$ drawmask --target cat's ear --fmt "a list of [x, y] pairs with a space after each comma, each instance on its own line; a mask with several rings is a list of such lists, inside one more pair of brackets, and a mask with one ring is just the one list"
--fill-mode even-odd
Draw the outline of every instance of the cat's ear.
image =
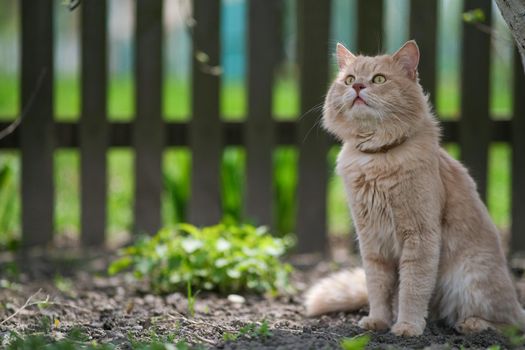
[[420, 55], [418, 46], [414, 40], [410, 40], [405, 43], [397, 52], [392, 55], [392, 58], [401, 64], [403, 68], [406, 72], [410, 79], [416, 80], [417, 76], [417, 69]]
[[352, 63], [355, 59], [355, 55], [350, 52], [343, 44], [339, 43], [337, 45], [336, 51], [337, 61], [339, 68], [340, 69], [341, 69]]

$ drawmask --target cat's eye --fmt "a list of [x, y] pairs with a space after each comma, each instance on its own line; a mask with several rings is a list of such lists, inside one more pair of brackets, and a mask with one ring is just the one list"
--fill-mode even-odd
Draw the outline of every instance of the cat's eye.
[[355, 81], [355, 77], [352, 75], [348, 75], [345, 79], [344, 83], [347, 85], [351, 85]]
[[385, 76], [381, 74], [378, 74], [374, 76], [372, 80], [374, 82], [372, 83], [381, 84], [387, 81]]

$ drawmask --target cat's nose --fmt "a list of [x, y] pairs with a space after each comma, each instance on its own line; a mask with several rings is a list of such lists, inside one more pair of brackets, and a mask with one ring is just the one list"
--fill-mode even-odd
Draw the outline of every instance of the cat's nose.
[[352, 86], [354, 90], [355, 90], [358, 95], [360, 91], [361, 90], [366, 88], [366, 86], [364, 84], [360, 83], [354, 83]]

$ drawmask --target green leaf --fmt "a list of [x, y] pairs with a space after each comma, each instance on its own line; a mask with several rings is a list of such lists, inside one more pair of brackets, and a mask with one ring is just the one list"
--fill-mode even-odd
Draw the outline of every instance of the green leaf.
[[462, 16], [464, 22], [474, 24], [474, 23], [478, 23], [485, 22], [486, 18], [484, 11], [481, 8], [477, 8], [463, 13]]
[[362, 335], [351, 338], [344, 338], [341, 342], [341, 346], [343, 350], [361, 350], [365, 348], [369, 342], [370, 341], [370, 337], [367, 333], [366, 335]]
[[221, 237], [217, 240], [216, 247], [217, 251], [222, 252], [223, 252], [230, 249], [231, 247], [231, 243], [230, 243], [225, 239]]
[[176, 224], [176, 228], [181, 231], [186, 232], [193, 236], [198, 236], [199, 234], [199, 229], [193, 225], [186, 223], [181, 223], [177, 225]]
[[201, 241], [191, 238], [187, 238], [182, 241], [182, 247], [186, 253], [191, 254], [203, 246], [203, 244]]
[[108, 269], [108, 274], [110, 275], [114, 275], [122, 271], [127, 268], [132, 264], [132, 260], [128, 255], [117, 260], [112, 263], [111, 264]]

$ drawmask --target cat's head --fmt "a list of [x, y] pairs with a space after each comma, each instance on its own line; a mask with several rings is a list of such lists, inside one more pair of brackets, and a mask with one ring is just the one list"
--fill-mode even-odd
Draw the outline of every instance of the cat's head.
[[[385, 143], [410, 136], [420, 119], [424, 117], [428, 108], [427, 100], [418, 81], [417, 69], [419, 61], [419, 50], [415, 41], [408, 41], [394, 55], [383, 55], [372, 57], [354, 55], [341, 44], [338, 44], [336, 53], [339, 71], [335, 80], [330, 88], [325, 101], [323, 123], [326, 129], [344, 141], [358, 137], [368, 137], [377, 133], [377, 137], [385, 138]], [[375, 140], [377, 144], [381, 140]]]

